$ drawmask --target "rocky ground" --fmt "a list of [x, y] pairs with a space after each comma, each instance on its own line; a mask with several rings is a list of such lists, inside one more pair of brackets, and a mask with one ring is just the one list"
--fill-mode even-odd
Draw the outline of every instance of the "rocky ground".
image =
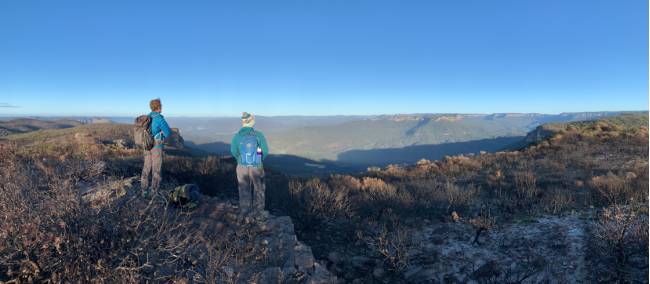
[[[204, 263], [212, 268], [202, 267], [203, 271], [211, 269], [214, 279], [232, 283], [336, 283], [337, 279], [320, 263], [315, 260], [310, 248], [297, 240], [291, 219], [286, 216], [270, 216], [264, 220], [242, 221], [237, 218], [237, 207], [230, 202], [199, 194], [198, 207], [191, 209], [170, 206], [167, 210], [178, 210], [185, 220], [190, 220], [190, 225], [185, 229], [193, 234], [192, 238], [221, 246], [218, 257], [208, 251], [195, 251], [190, 253], [189, 260], [195, 266], [199, 263]], [[145, 200], [139, 196], [139, 182], [137, 177], [115, 180], [103, 186], [86, 185], [83, 193], [84, 199], [91, 203], [93, 207], [99, 208], [109, 202], [141, 202], [146, 206]], [[190, 272], [175, 280], [180, 283], [210, 281]], [[173, 190], [174, 186], [166, 185], [154, 199], [167, 195]], [[208, 241], [215, 238], [222, 241], [212, 242]], [[166, 269], [162, 266], [153, 269]], [[199, 274], [205, 275], [205, 271]]]
[[[477, 232], [474, 227], [464, 222], [432, 223], [425, 221], [421, 228], [406, 229], [401, 233], [402, 239], [393, 235], [392, 242], [385, 243], [383, 256], [381, 244], [377, 241], [369, 248], [376, 248], [376, 252], [333, 252], [328, 256], [329, 268], [334, 271], [341, 271], [347, 282], [358, 283], [544, 283], [581, 283], [590, 282], [589, 267], [587, 253], [589, 249], [589, 226], [593, 224], [591, 213], [584, 212], [560, 216], [540, 216], [536, 218], [522, 220], [494, 228], [481, 234], [478, 244], [473, 242]], [[392, 273], [398, 275], [392, 278], [388, 277]]]
[[[489, 231], [479, 238], [480, 244], [473, 243], [474, 229], [470, 226], [462, 224], [446, 224], [430, 226], [423, 229], [419, 235], [414, 235], [413, 242], [423, 244], [423, 250], [413, 255], [414, 263], [419, 263], [404, 273], [407, 279], [412, 279], [416, 282], [450, 280], [454, 282], [526, 282], [533, 283], [548, 282], [573, 283], [585, 280], [585, 251], [587, 240], [585, 232], [586, 221], [574, 215], [562, 217], [542, 217], [522, 223], [517, 223]], [[416, 259], [431, 260], [431, 263]]]
[[[229, 283], [576, 283], [599, 282], [592, 273], [596, 266], [589, 259], [591, 229], [597, 218], [595, 211], [586, 210], [559, 215], [528, 216], [495, 225], [483, 232], [475, 243], [477, 228], [471, 221], [455, 214], [445, 222], [424, 220], [372, 234], [359, 234], [356, 246], [367, 250], [331, 251], [323, 260], [316, 260], [310, 247], [297, 239], [292, 220], [286, 216], [270, 216], [264, 220], [249, 222], [238, 220], [236, 201], [198, 195], [198, 207], [189, 209], [172, 205], [165, 209], [173, 211], [191, 223], [186, 229], [196, 239], [210, 247], [219, 247], [216, 251], [190, 251], [188, 261], [202, 273], [187, 272], [178, 276], [173, 282], [179, 283], [206, 282], [205, 274]], [[101, 184], [79, 184], [84, 200], [97, 209], [115, 202], [128, 202], [144, 207], [148, 201], [139, 196], [139, 181], [137, 177], [117, 179]], [[166, 184], [154, 200], [163, 200], [176, 189], [176, 185]], [[634, 271], [632, 278], [644, 283], [647, 270], [647, 262], [645, 267]], [[153, 270], [167, 268], [153, 266]]]

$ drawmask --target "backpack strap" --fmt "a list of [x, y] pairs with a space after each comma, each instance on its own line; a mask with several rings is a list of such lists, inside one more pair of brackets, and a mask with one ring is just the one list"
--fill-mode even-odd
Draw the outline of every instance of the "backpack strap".
[[261, 145], [261, 143], [258, 136], [257, 137], [257, 133], [253, 128], [250, 133], [247, 135], [255, 136], [258, 146], [259, 147], [261, 147], [260, 143]]

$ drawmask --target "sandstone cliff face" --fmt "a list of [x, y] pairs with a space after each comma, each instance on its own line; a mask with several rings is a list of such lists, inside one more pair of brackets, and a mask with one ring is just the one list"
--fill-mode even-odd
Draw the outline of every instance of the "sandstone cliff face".
[[526, 144], [527, 143], [536, 143], [546, 139], [554, 135], [556, 131], [553, 130], [544, 125], [540, 126], [539, 126], [532, 131], [528, 133], [525, 139]]

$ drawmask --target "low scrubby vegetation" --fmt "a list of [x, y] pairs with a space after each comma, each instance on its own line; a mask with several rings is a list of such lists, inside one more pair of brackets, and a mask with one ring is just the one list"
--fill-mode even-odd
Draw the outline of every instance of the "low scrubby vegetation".
[[[419, 232], [436, 223], [449, 237], [462, 236], [463, 245], [475, 247], [496, 246], [493, 232], [513, 224], [527, 225], [539, 216], [572, 216], [570, 226], [583, 222], [586, 228], [576, 228], [575, 237], [557, 231], [556, 239], [579, 238], [584, 230], [588, 236], [588, 272], [584, 282], [642, 282], [648, 270], [648, 139], [647, 116], [625, 116], [596, 121], [552, 125], [552, 136], [515, 151], [447, 157], [438, 161], [423, 160], [413, 165], [392, 165], [385, 168], [371, 168], [363, 175], [334, 175], [318, 178], [290, 178], [267, 168], [267, 208], [276, 215], [289, 215], [293, 221], [298, 239], [308, 244], [317, 258], [327, 262], [329, 270], [347, 282], [417, 282], [429, 276], [417, 267], [445, 262], [432, 247], [444, 243], [436, 232], [431, 245], [417, 240]], [[142, 164], [140, 151], [133, 148], [128, 126], [98, 125], [11, 135], [0, 141], [0, 213], [0, 281], [39, 282], [136, 282], [236, 280], [235, 267], [265, 261], [268, 253], [246, 245], [252, 233], [233, 228], [229, 234], [197, 238], [208, 230], [193, 223], [198, 216], [170, 206], [162, 198], [148, 204], [135, 197], [112, 203], [98, 203], [83, 199], [83, 188], [109, 186], [111, 182], [138, 175]], [[237, 194], [233, 159], [173, 148], [164, 159], [164, 176], [168, 185], [195, 183], [206, 193], [235, 204]], [[453, 256], [466, 263], [457, 273], [479, 282], [513, 282], [530, 280], [552, 263], [534, 252], [522, 252], [514, 258], [517, 265], [509, 266], [494, 260], [474, 264], [468, 256]], [[571, 249], [561, 244], [550, 244], [565, 256]], [[515, 240], [525, 247], [536, 244]], [[460, 278], [444, 278], [452, 283]], [[426, 246], [428, 255], [420, 254]]]
[[[148, 206], [128, 202], [108, 203], [107, 207], [97, 208], [85, 203], [82, 194], [75, 185], [79, 182], [95, 180], [101, 173], [101, 164], [89, 165], [81, 160], [58, 161], [54, 167], [22, 155], [16, 148], [3, 146], [0, 152], [0, 208], [2, 224], [0, 231], [0, 281], [39, 282], [49, 280], [57, 283], [68, 282], [137, 282], [158, 277], [165, 279], [176, 274], [176, 264], [181, 264], [194, 242], [187, 234], [183, 222], [170, 222], [170, 219], [182, 217], [167, 210], [165, 202], [153, 202]], [[159, 260], [168, 262], [170, 271], [164, 275], [154, 275], [152, 263], [157, 264]]]
[[[641, 230], [644, 223], [647, 232], [648, 182], [648, 137], [647, 116], [630, 116], [598, 121], [554, 125], [556, 132], [552, 137], [520, 150], [490, 154], [448, 157], [439, 161], [422, 160], [415, 165], [391, 165], [384, 169], [372, 168], [363, 176], [333, 175], [328, 178], [317, 178], [293, 180], [286, 186], [271, 186], [268, 194], [272, 208], [289, 215], [295, 220], [299, 236], [312, 246], [317, 257], [326, 258], [334, 250], [372, 256], [385, 260], [389, 279], [403, 279], [404, 260], [400, 260], [399, 231], [406, 227], [417, 228], [425, 219], [437, 222], [465, 222], [476, 227], [475, 244], [480, 244], [480, 233], [493, 227], [546, 214], [560, 215], [578, 211], [593, 214], [597, 220], [594, 229], [597, 234], [593, 241], [599, 243], [600, 251], [613, 250], [625, 256], [614, 257], [615, 280], [626, 281], [631, 274], [620, 272], [629, 267], [630, 250], [643, 254], [647, 273], [647, 234], [633, 233]], [[350, 280], [357, 278], [373, 281], [366, 273], [353, 267], [345, 267], [338, 273]], [[611, 230], [626, 230], [612, 241]]]
[[0, 243], [0, 282], [19, 283], [51, 282], [56, 283], [119, 283], [166, 282], [235, 283], [245, 277], [259, 277], [258, 266], [250, 264], [270, 261], [262, 256], [255, 239], [261, 236], [250, 227], [238, 226], [234, 210], [226, 211], [191, 212], [168, 203], [166, 196], [175, 184], [197, 183], [204, 192], [224, 197], [232, 197], [235, 192], [234, 167], [230, 159], [171, 149], [165, 157], [165, 185], [151, 201], [139, 198], [138, 179], [130, 178], [139, 174], [142, 164], [141, 150], [134, 149], [128, 125], [89, 125], [59, 130], [48, 130], [9, 136], [0, 142]]
[[290, 219], [271, 219], [254, 223], [242, 223], [237, 217], [238, 209], [222, 199], [205, 197], [198, 201], [199, 207], [185, 207], [171, 203], [169, 197], [175, 185], [190, 182], [205, 185], [204, 191], [223, 197], [231, 196], [234, 188], [232, 161], [213, 156], [169, 155], [166, 159], [165, 181], [161, 189], [150, 199], [141, 198], [136, 171], [140, 169], [137, 150], [126, 148], [115, 148], [114, 143], [94, 143], [91, 148], [76, 147], [80, 141], [60, 139], [59, 143], [48, 146], [78, 150], [62, 158], [59, 152], [43, 152], [43, 148], [20, 144], [16, 140], [0, 142], [0, 250], [0, 283], [223, 283], [301, 281], [312, 279], [316, 283], [322, 283], [330, 277], [329, 273], [314, 262], [311, 251], [296, 241]]
[[[60, 163], [74, 161], [80, 161], [84, 163], [101, 162], [104, 166], [104, 175], [119, 177], [129, 177], [140, 174], [142, 166], [142, 150], [135, 148], [132, 136], [132, 126], [120, 124], [92, 124], [71, 128], [41, 131], [12, 135], [0, 141], [4, 145], [19, 148], [21, 153], [28, 159], [41, 161], [53, 169]], [[209, 154], [198, 150], [186, 148], [180, 149], [168, 147], [165, 152], [163, 174], [174, 183], [196, 183], [207, 194], [225, 197], [234, 197], [237, 191], [232, 188], [235, 184], [234, 169], [234, 160]]]
[[644, 203], [631, 200], [623, 204], [615, 203], [604, 209], [599, 214], [598, 221], [592, 228], [593, 233], [591, 246], [592, 260], [595, 266], [596, 280], [606, 282], [640, 280], [634, 270], [647, 269], [648, 265], [648, 203]]

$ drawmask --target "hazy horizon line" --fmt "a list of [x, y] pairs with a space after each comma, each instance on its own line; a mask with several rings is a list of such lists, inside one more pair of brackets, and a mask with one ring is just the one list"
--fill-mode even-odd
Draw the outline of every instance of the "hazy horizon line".
[[[254, 115], [258, 117], [270, 117], [274, 118], [291, 117], [368, 117], [391, 116], [425, 115], [487, 115], [510, 114], [529, 114], [552, 115], [583, 113], [607, 113], [618, 112], [625, 113], [648, 112], [650, 110], [604, 110], [600, 111], [581, 111], [555, 112], [494, 112], [490, 113], [470, 112], [464, 113], [460, 112], [456, 112], [406, 113], [394, 113], [372, 114], [342, 114], [320, 115], [291, 114], [283, 115]], [[45, 114], [0, 114], [0, 117], [19, 118], [112, 118], [129, 118], [136, 117], [139, 115], [67, 115]], [[214, 116], [201, 116], [165, 114], [167, 118], [239, 118], [239, 116], [216, 115]]]

